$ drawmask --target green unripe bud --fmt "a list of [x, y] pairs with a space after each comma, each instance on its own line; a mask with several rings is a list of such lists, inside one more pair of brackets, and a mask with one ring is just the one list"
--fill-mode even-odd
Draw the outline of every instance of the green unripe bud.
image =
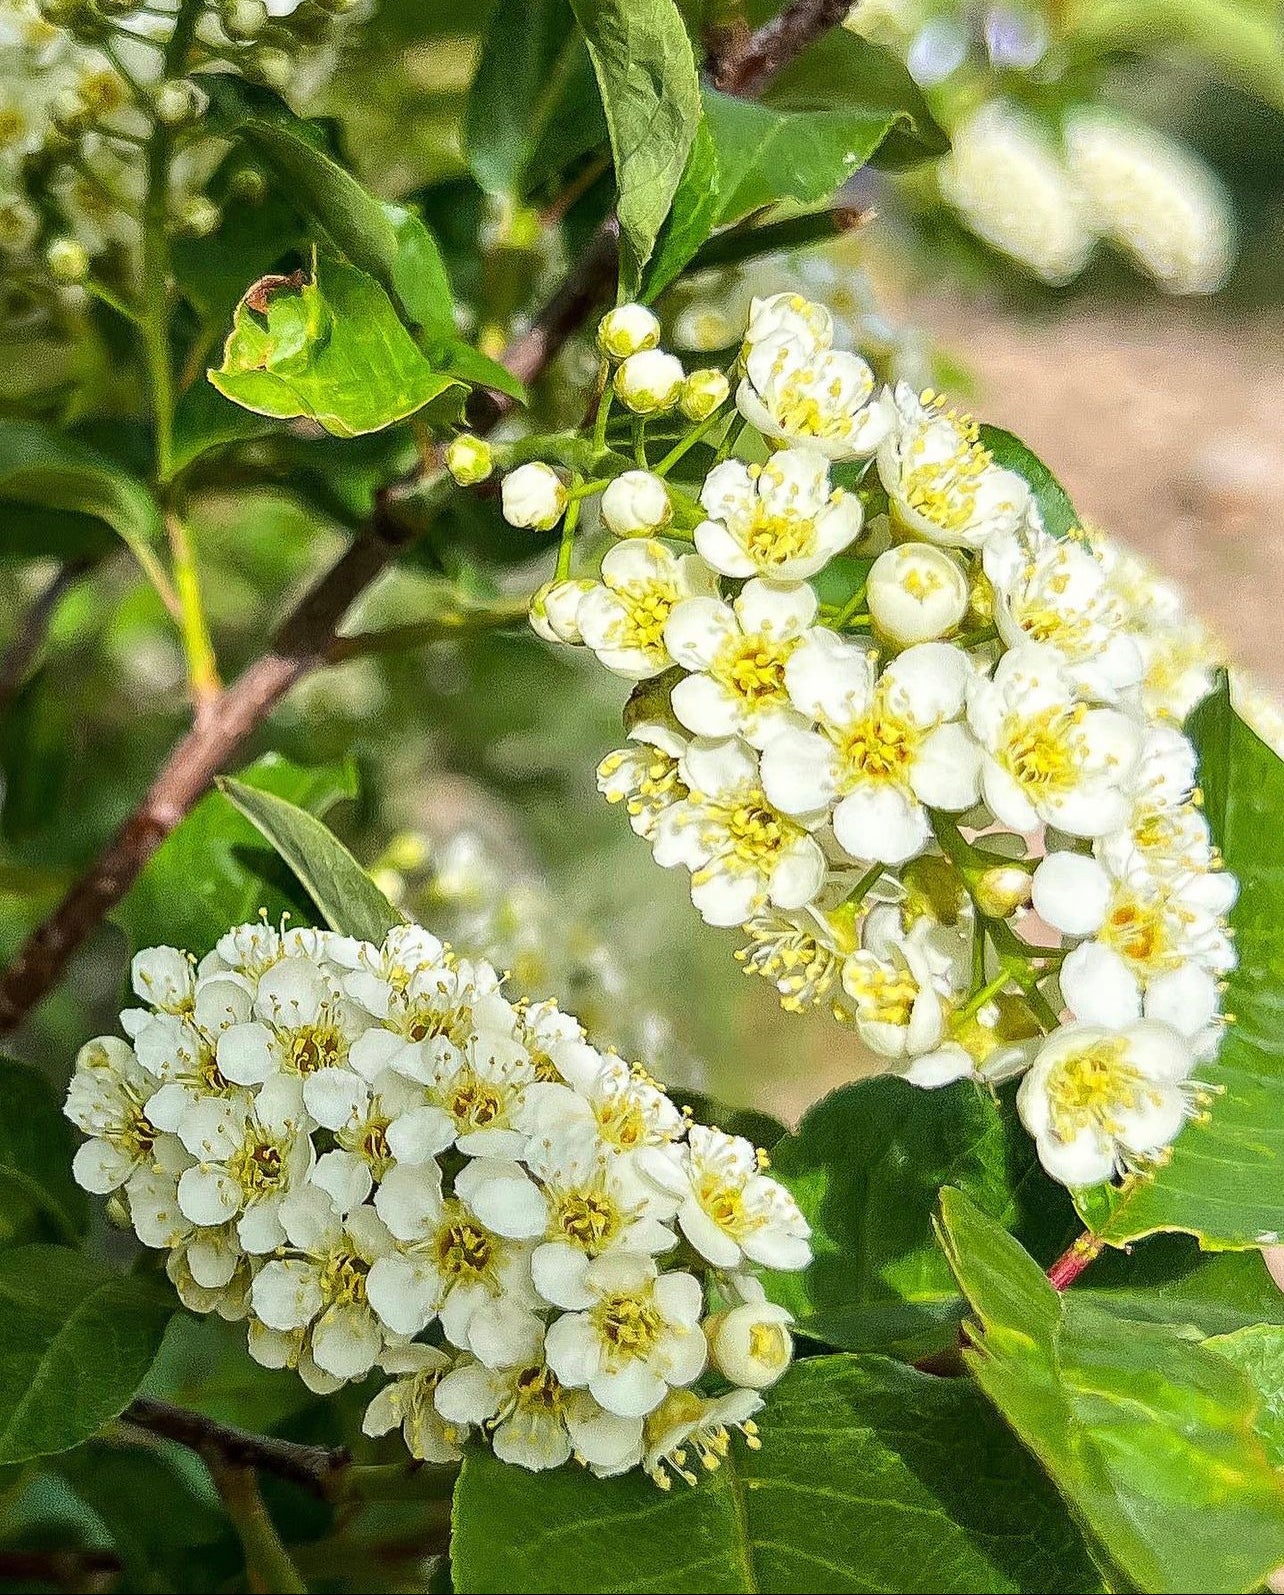
[[446, 466], [453, 479], [461, 487], [471, 487], [484, 482], [492, 473], [494, 466], [493, 453], [489, 444], [483, 439], [471, 434], [461, 434], [452, 439], [446, 450]]
[[183, 232], [196, 237], [206, 237], [220, 225], [221, 211], [206, 195], [193, 195], [186, 199], [181, 206], [176, 219], [178, 228]]
[[262, 0], [226, 0], [219, 10], [220, 22], [228, 37], [235, 40], [249, 40], [258, 36], [268, 23], [268, 12]]
[[87, 279], [90, 269], [90, 257], [83, 244], [76, 240], [66, 237], [54, 239], [47, 247], [46, 260], [50, 273], [57, 282], [68, 285], [82, 283]]
[[158, 121], [169, 127], [178, 127], [194, 120], [204, 108], [207, 97], [188, 79], [174, 79], [163, 82], [156, 88], [153, 100], [153, 109]]
[[254, 77], [269, 87], [282, 90], [288, 86], [293, 72], [293, 60], [285, 50], [266, 46], [256, 50], [248, 66]]
[[684, 382], [679, 402], [682, 413], [691, 420], [701, 422], [709, 418], [728, 399], [730, 390], [728, 380], [722, 371], [711, 368], [705, 368], [689, 373]]
[[977, 878], [973, 890], [977, 905], [983, 914], [993, 918], [1006, 919], [1018, 909], [1029, 903], [1031, 894], [1031, 878], [1028, 872], [1016, 865], [1001, 865], [987, 869]]
[[266, 180], [262, 173], [252, 167], [241, 167], [229, 180], [227, 194], [229, 200], [240, 204], [255, 205], [261, 204], [266, 197], [268, 190]]

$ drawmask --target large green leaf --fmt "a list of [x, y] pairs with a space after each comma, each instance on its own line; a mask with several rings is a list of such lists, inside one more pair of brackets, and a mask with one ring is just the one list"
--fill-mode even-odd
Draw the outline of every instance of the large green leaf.
[[1095, 1591], [1102, 1588], [1080, 1538], [1049, 1484], [966, 1380], [940, 1380], [881, 1358], [835, 1357], [798, 1362], [772, 1392], [759, 1418], [762, 1450], [734, 1449], [718, 1472], [662, 1493], [642, 1474], [598, 1481], [571, 1467], [531, 1476], [482, 1452], [469, 1452], [456, 1492], [452, 1565], [459, 1595], [487, 1592], [678, 1592]]
[[606, 116], [615, 168], [621, 236], [621, 287], [626, 296], [634, 294], [679, 185], [700, 119], [700, 95], [694, 55], [680, 14], [673, 0], [570, 0], [587, 42]]
[[279, 419], [307, 417], [335, 436], [347, 438], [376, 431], [413, 414], [457, 382], [455, 378], [434, 369], [403, 324], [386, 293], [372, 277], [334, 258], [319, 254], [311, 280], [284, 279], [267, 290], [258, 284], [237, 309], [220, 368], [209, 371], [209, 381], [227, 398], [253, 412]]
[[49, 1082], [33, 1067], [0, 1056], [0, 1219], [0, 1237], [8, 1239], [23, 1229], [32, 1211], [50, 1220], [59, 1238], [74, 1244], [85, 1228], [88, 1210], [87, 1196], [70, 1175], [77, 1141]]
[[392, 928], [405, 923], [405, 917], [388, 900], [348, 850], [316, 816], [272, 793], [225, 777], [218, 787], [269, 841], [288, 864], [332, 930], [379, 944]]
[[0, 553], [79, 557], [101, 553], [111, 546], [111, 536], [102, 530], [104, 525], [147, 559], [152, 541], [164, 532], [160, 512], [147, 487], [123, 467], [95, 449], [38, 422], [0, 419], [0, 500], [20, 507], [4, 511], [5, 529], [0, 535]]
[[1182, 1130], [1168, 1162], [1103, 1203], [1098, 1195], [1083, 1204], [1101, 1234], [1116, 1245], [1164, 1229], [1188, 1230], [1210, 1248], [1243, 1247], [1274, 1243], [1284, 1236], [1284, 825], [1284, 762], [1235, 714], [1225, 682], [1193, 715], [1190, 730], [1200, 754], [1200, 783], [1213, 836], [1241, 887], [1232, 916], [1239, 962], [1226, 991], [1225, 1010], [1234, 1016], [1217, 1058], [1204, 1075], [1219, 1091], [1199, 1118]]
[[810, 1110], [797, 1131], [772, 1149], [773, 1173], [789, 1187], [813, 1226], [814, 1261], [803, 1274], [769, 1276], [770, 1293], [795, 1313], [802, 1333], [845, 1350], [893, 1348], [913, 1356], [953, 1344], [964, 1303], [932, 1231], [939, 1192], [947, 1183], [961, 1187], [985, 1210], [1050, 1259], [1073, 1236], [1071, 1204], [1040, 1172], [1028, 1138], [989, 1096], [964, 1082], [929, 1093], [890, 1076], [843, 1086]]
[[171, 1291], [145, 1276], [121, 1275], [82, 1253], [57, 1246], [24, 1246], [0, 1252], [0, 1464], [69, 1450], [123, 1410], [147, 1375], [175, 1306]]
[[[136, 947], [165, 944], [204, 954], [229, 927], [255, 919], [262, 908], [274, 922], [287, 913], [300, 923], [313, 923], [310, 903], [274, 850], [264, 845], [260, 832], [222, 793], [207, 794], [161, 845], [113, 915]], [[305, 768], [274, 754], [264, 756], [238, 775], [244, 785], [275, 794], [309, 810], [323, 813], [336, 802], [356, 795], [356, 774], [351, 762]]]
[[1047, 531], [1053, 536], [1064, 537], [1080, 526], [1080, 521], [1071, 499], [1052, 472], [1036, 454], [1010, 432], [996, 426], [982, 425], [980, 429], [981, 440], [992, 455], [996, 463], [1024, 478], [1029, 485]]
[[1190, 1339], [1184, 1327], [1128, 1320], [1071, 1290], [1059, 1296], [1021, 1246], [959, 1192], [946, 1190], [942, 1198], [943, 1243], [976, 1317], [966, 1358], [978, 1382], [1052, 1477], [1110, 1560], [1142, 1591], [1185, 1591], [1203, 1595], [1259, 1589], [1272, 1569], [1284, 1562], [1284, 1480], [1275, 1474], [1253, 1426], [1259, 1401], [1247, 1379], [1222, 1358]]
[[1251, 1325], [1206, 1341], [1207, 1348], [1228, 1359], [1245, 1375], [1257, 1393], [1259, 1401], [1254, 1423], [1272, 1464], [1278, 1469], [1284, 1470], [1284, 1330], [1276, 1324]]

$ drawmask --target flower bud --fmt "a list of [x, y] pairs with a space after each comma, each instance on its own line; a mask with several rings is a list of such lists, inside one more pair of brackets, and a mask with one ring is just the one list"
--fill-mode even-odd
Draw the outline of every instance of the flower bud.
[[724, 373], [714, 368], [704, 368], [689, 374], [684, 381], [679, 401], [682, 413], [691, 420], [698, 422], [706, 420], [728, 399], [730, 391], [729, 381]]
[[878, 631], [896, 646], [904, 647], [941, 638], [960, 624], [969, 603], [969, 584], [957, 560], [944, 550], [929, 544], [916, 542], [897, 545], [879, 556], [870, 571], [867, 589], [868, 610]]
[[221, 211], [206, 195], [197, 194], [188, 197], [181, 205], [177, 218], [178, 225], [184, 233], [196, 237], [206, 237], [217, 228], [221, 220]]
[[541, 530], [551, 530], [562, 517], [568, 502], [566, 488], [551, 467], [541, 462], [532, 462], [518, 467], [504, 478], [501, 487], [501, 502], [504, 519], [513, 526]]
[[597, 336], [598, 345], [603, 354], [614, 361], [621, 361], [640, 352], [655, 349], [660, 339], [660, 322], [648, 308], [631, 302], [613, 309], [600, 320]]
[[229, 179], [227, 194], [228, 199], [241, 204], [256, 205], [261, 204], [267, 196], [267, 183], [262, 173], [253, 167], [241, 167]]
[[615, 392], [626, 407], [638, 414], [650, 414], [666, 410], [675, 405], [682, 390], [685, 378], [681, 362], [673, 355], [653, 349], [629, 355], [616, 370], [614, 381]]
[[545, 641], [576, 646], [583, 641], [576, 618], [581, 598], [596, 585], [588, 579], [566, 579], [545, 583], [532, 597], [529, 613], [531, 628]]
[[83, 244], [73, 239], [64, 237], [52, 240], [46, 251], [46, 261], [51, 274], [58, 283], [75, 284], [84, 282], [89, 275], [90, 267], [89, 255]]
[[1027, 871], [1015, 865], [999, 865], [986, 870], [978, 877], [973, 888], [975, 900], [982, 913], [993, 918], [1005, 919], [1018, 909], [1029, 903], [1031, 894], [1031, 877]]
[[632, 470], [624, 473], [609, 484], [603, 493], [601, 501], [602, 518], [610, 531], [619, 538], [625, 538], [650, 535], [667, 525], [672, 518], [673, 508], [664, 482], [652, 473], [641, 470]]
[[493, 453], [489, 444], [484, 440], [472, 434], [461, 434], [452, 439], [446, 450], [446, 466], [454, 480], [459, 486], [468, 487], [478, 485], [490, 476], [494, 467]]
[[220, 8], [220, 21], [225, 32], [234, 40], [245, 40], [255, 38], [267, 24], [268, 13], [263, 0], [226, 0]]
[[40, 228], [40, 218], [34, 209], [24, 200], [16, 198], [0, 198], [0, 250], [18, 253], [30, 247], [38, 235]]
[[788, 1367], [792, 1357], [793, 1345], [788, 1326], [793, 1320], [787, 1309], [772, 1303], [755, 1301], [735, 1308], [711, 1321], [709, 1325], [712, 1359], [716, 1369], [735, 1385], [756, 1389], [764, 1388], [776, 1382]]
[[288, 86], [293, 73], [293, 62], [289, 53], [282, 49], [266, 46], [256, 50], [251, 61], [247, 63], [248, 69], [257, 80], [274, 89], [283, 90]]
[[176, 127], [191, 121], [199, 114], [207, 102], [207, 98], [199, 88], [187, 79], [171, 79], [162, 83], [156, 88], [153, 99], [153, 108], [158, 121], [167, 126]]

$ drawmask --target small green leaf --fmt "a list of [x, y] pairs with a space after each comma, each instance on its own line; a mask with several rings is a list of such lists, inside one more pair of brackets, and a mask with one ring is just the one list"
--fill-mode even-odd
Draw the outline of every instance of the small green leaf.
[[943, 1245], [977, 1318], [966, 1357], [977, 1381], [1049, 1473], [1108, 1558], [1141, 1591], [1188, 1591], [1195, 1595], [1257, 1590], [1284, 1559], [1284, 1480], [1275, 1474], [1253, 1426], [1258, 1402], [1248, 1381], [1224, 1360], [1189, 1338], [1186, 1327], [1125, 1319], [1072, 1291], [1059, 1295], [1021, 1247], [959, 1191], [942, 1193]]
[[653, 300], [677, 278], [707, 240], [720, 219], [722, 211], [720, 157], [707, 114], [702, 114], [670, 212], [658, 237], [655, 253], [645, 272], [643, 298]]
[[1181, 1229], [1196, 1234], [1207, 1248], [1247, 1247], [1277, 1243], [1284, 1235], [1284, 829], [1284, 762], [1234, 713], [1225, 681], [1192, 716], [1190, 731], [1200, 756], [1200, 781], [1213, 838], [1239, 882], [1239, 898], [1231, 914], [1239, 963], [1228, 979], [1224, 1010], [1234, 1016], [1215, 1061], [1200, 1073], [1219, 1091], [1198, 1119], [1183, 1129], [1166, 1164], [1102, 1202], [1097, 1192], [1087, 1218], [1111, 1244], [1121, 1244], [1160, 1230]]
[[269, 792], [223, 777], [218, 787], [274, 846], [302, 884], [332, 930], [363, 940], [381, 944], [389, 931], [406, 921], [329, 829], [307, 811]]
[[486, 1592], [693, 1592], [904, 1592], [1097, 1591], [1102, 1588], [1077, 1531], [1050, 1486], [967, 1380], [939, 1380], [883, 1359], [836, 1356], [799, 1362], [766, 1397], [759, 1450], [748, 1450], [737, 1438], [719, 1470], [664, 1493], [641, 1473], [600, 1481], [573, 1467], [530, 1475], [479, 1450], [468, 1453], [455, 1496], [452, 1562], [458, 1595]]
[[413, 414], [450, 387], [463, 384], [432, 367], [402, 323], [384, 290], [368, 275], [333, 258], [320, 255], [312, 281], [285, 280], [264, 292], [259, 284], [237, 310], [219, 369], [209, 371], [209, 381], [227, 398], [255, 413], [281, 419], [308, 417], [335, 436], [349, 438], [381, 429]]
[[70, 1175], [77, 1140], [49, 1081], [31, 1066], [0, 1056], [0, 1216], [0, 1231], [10, 1237], [21, 1228], [22, 1213], [14, 1215], [13, 1207], [32, 1208], [52, 1221], [60, 1239], [74, 1245], [85, 1229], [88, 1211], [87, 1196]]
[[57, 1246], [24, 1246], [0, 1252], [0, 1465], [71, 1449], [121, 1412], [136, 1393], [154, 1359], [175, 1305], [170, 1290], [142, 1276], [121, 1275], [82, 1253]]
[[[150, 556], [150, 544], [164, 532], [159, 509], [145, 485], [116, 462], [87, 445], [37, 422], [0, 419], [0, 499], [21, 507], [8, 512], [0, 552], [48, 554], [65, 558], [105, 552], [112, 540], [94, 529], [97, 522], [104, 524], [145, 560]], [[42, 533], [33, 546], [33, 528]]]
[[[222, 793], [206, 795], [158, 849], [112, 917], [123, 927], [135, 948], [162, 944], [184, 948], [201, 956], [228, 928], [255, 919], [262, 908], [273, 923], [288, 913], [299, 923], [313, 923], [308, 900], [273, 850], [264, 846], [261, 834]], [[356, 794], [356, 770], [350, 762], [306, 768], [270, 753], [239, 773], [239, 781], [319, 813]]]
[[1081, 524], [1070, 497], [1046, 465], [1023, 443], [1011, 433], [999, 427], [983, 424], [980, 429], [981, 439], [997, 464], [1024, 478], [1030, 487], [1047, 531], [1055, 537], [1066, 537]]
[[606, 116], [615, 168], [621, 236], [621, 290], [627, 297], [637, 293], [643, 271], [678, 189], [700, 119], [700, 95], [694, 54], [681, 16], [673, 0], [570, 0], [587, 42]]
[[964, 1303], [932, 1231], [938, 1196], [943, 1185], [957, 1184], [1002, 1224], [1016, 1226], [1026, 1242], [1052, 1257], [1075, 1231], [1069, 1202], [1040, 1172], [1029, 1140], [989, 1096], [965, 1082], [927, 1093], [890, 1076], [846, 1085], [809, 1110], [797, 1131], [772, 1148], [772, 1171], [793, 1193], [812, 1225], [814, 1260], [805, 1273], [768, 1276], [769, 1293], [795, 1313], [801, 1333], [845, 1350], [892, 1349], [915, 1356], [953, 1344]]

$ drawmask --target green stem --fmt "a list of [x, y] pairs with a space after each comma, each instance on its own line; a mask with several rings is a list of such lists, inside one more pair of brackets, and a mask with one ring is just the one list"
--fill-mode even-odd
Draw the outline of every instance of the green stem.
[[459, 1475], [459, 1466], [450, 1464], [437, 1465], [393, 1462], [392, 1463], [352, 1465], [345, 1471], [338, 1499], [344, 1502], [375, 1502], [449, 1500]]
[[833, 629], [840, 630], [852, 626], [870, 624], [869, 616], [858, 616], [861, 605], [865, 602], [867, 585], [863, 583], [831, 623]]
[[844, 899], [843, 907], [852, 907], [861, 905], [870, 891], [886, 871], [886, 866], [880, 862], [873, 865], [861, 878], [851, 893]]
[[663, 478], [686, 453], [700, 441], [718, 424], [728, 419], [724, 411], [718, 410], [709, 416], [673, 447], [654, 467], [654, 474]]
[[141, 328], [142, 322], [138, 311], [107, 286], [90, 278], [85, 283], [86, 292], [106, 305], [136, 327]]
[[370, 632], [337, 637], [327, 655], [328, 663], [341, 663], [356, 657], [415, 649], [452, 638], [502, 629], [524, 622], [529, 610], [530, 597], [526, 596], [519, 600], [500, 600], [490, 605], [444, 611], [427, 620]]
[[644, 418], [638, 417], [633, 422], [632, 431], [635, 461], [638, 467], [643, 470], [650, 470], [647, 456], [645, 439], [646, 423]]
[[307, 1595], [307, 1587], [281, 1539], [263, 1501], [254, 1468], [209, 1461], [211, 1475], [242, 1547], [248, 1587], [256, 1595]]
[[593, 440], [595, 451], [599, 455], [605, 450], [607, 425], [613, 401], [614, 394], [608, 371], [604, 364], [602, 371], [602, 380], [604, 384], [597, 408], [593, 433]]
[[198, 710], [218, 694], [222, 686], [206, 617], [193, 545], [187, 527], [177, 514], [171, 512], [166, 515], [166, 527], [170, 544], [175, 585], [180, 608], [180, 624], [191, 692]]
[[562, 533], [554, 576], [554, 580], [561, 581], [569, 576], [573, 552], [575, 533], [583, 501], [581, 496], [573, 496], [564, 517]]

